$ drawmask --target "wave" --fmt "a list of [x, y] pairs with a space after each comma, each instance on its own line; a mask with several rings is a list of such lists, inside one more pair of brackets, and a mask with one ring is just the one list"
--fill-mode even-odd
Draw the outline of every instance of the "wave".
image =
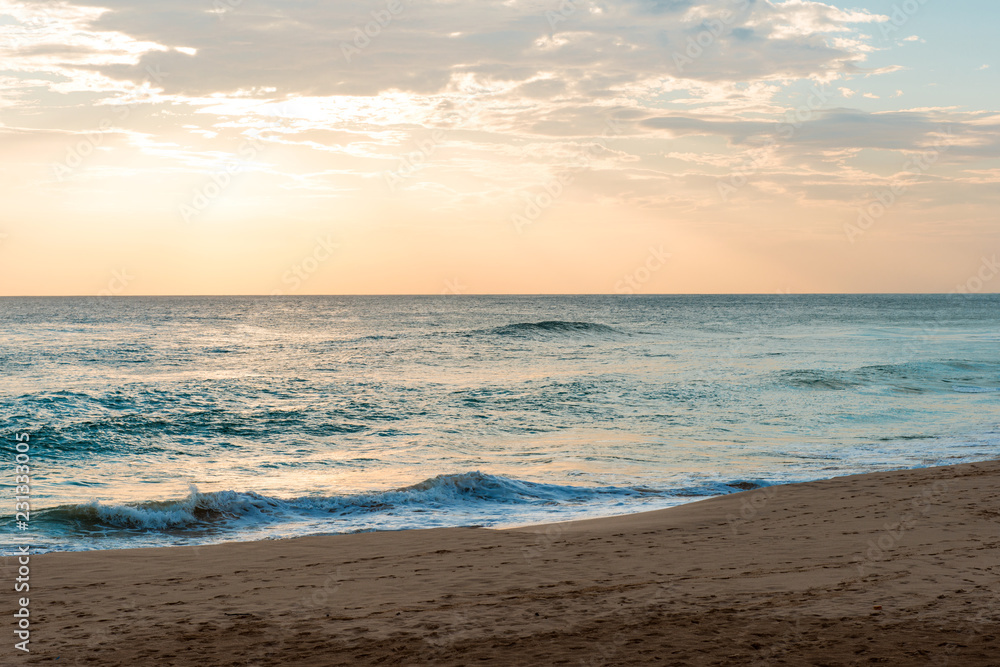
[[621, 333], [615, 328], [602, 324], [586, 322], [551, 320], [549, 321], [517, 323], [495, 328], [484, 332], [493, 335], [515, 337], [532, 337], [545, 336], [549, 337], [579, 335], [608, 335]]
[[103, 529], [138, 529], [168, 532], [194, 526], [206, 527], [221, 526], [232, 521], [265, 520], [280, 513], [284, 505], [282, 501], [252, 492], [223, 491], [219, 492], [202, 493], [192, 484], [187, 498], [167, 501], [153, 501], [131, 504], [103, 504], [97, 501], [75, 505], [62, 506], [37, 512], [37, 521], [43, 524], [57, 524], [65, 528], [76, 529], [83, 532], [99, 531]]
[[843, 390], [858, 386], [860, 382], [851, 378], [849, 374], [815, 370], [799, 370], [782, 373], [784, 381], [793, 386], [809, 389], [834, 390]]
[[[173, 500], [118, 504], [106, 504], [95, 501], [82, 504], [62, 506], [38, 512], [35, 519], [41, 525], [81, 533], [99, 533], [111, 531], [150, 531], [172, 533], [195, 531], [215, 532], [306, 519], [346, 520], [363, 515], [461, 511], [467, 514], [503, 505], [532, 505], [541, 507], [578, 506], [603, 501], [619, 504], [630, 499], [711, 496], [769, 486], [764, 480], [739, 480], [728, 482], [706, 482], [697, 486], [666, 490], [659, 490], [642, 487], [580, 487], [531, 482], [477, 472], [440, 475], [409, 486], [387, 491], [351, 495], [313, 496], [285, 499], [270, 497], [251, 491], [233, 491], [201, 492], [192, 484], [187, 497]], [[339, 532], [334, 522], [332, 532]]]
[[943, 361], [939, 362], [914, 362], [895, 364], [874, 365], [842, 370], [806, 369], [784, 371], [778, 375], [783, 383], [799, 388], [823, 390], [845, 390], [873, 386], [879, 386], [899, 391], [920, 393], [933, 391], [942, 392], [981, 393], [1000, 391], [1000, 387], [995, 386], [1000, 365], [989, 363], [973, 363], [958, 361]]

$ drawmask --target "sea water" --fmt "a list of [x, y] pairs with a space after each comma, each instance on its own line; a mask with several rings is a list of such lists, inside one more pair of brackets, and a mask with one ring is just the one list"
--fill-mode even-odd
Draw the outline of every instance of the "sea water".
[[[41, 550], [105, 549], [463, 525], [505, 526], [643, 511], [749, 488], [849, 474], [998, 458], [1000, 451], [1000, 296], [996, 296], [582, 296], [42, 298], [0, 298], [0, 438], [4, 443], [3, 544], [31, 544]], [[30, 435], [32, 513], [28, 531], [13, 530], [16, 434]]]

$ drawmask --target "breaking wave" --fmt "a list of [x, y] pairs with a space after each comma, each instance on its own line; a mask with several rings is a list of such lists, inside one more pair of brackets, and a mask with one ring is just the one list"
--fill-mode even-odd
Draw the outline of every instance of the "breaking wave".
[[90, 533], [120, 530], [130, 530], [178, 533], [193, 530], [215, 532], [234, 529], [244, 529], [259, 525], [324, 518], [330, 522], [330, 532], [348, 532], [357, 528], [354, 519], [373, 514], [385, 515], [437, 513], [457, 514], [461, 516], [492, 515], [490, 509], [498, 506], [527, 505], [556, 509], [568, 506], [583, 506], [601, 500], [615, 504], [634, 499], [709, 496], [768, 486], [763, 480], [739, 480], [728, 482], [707, 482], [698, 486], [664, 490], [641, 487], [583, 487], [536, 483], [477, 472], [437, 476], [412, 485], [392, 490], [352, 495], [310, 496], [288, 499], [270, 497], [251, 491], [232, 491], [201, 492], [192, 485], [187, 496], [181, 499], [120, 504], [105, 504], [95, 501], [82, 504], [62, 506], [39, 512], [36, 520], [75, 532]]

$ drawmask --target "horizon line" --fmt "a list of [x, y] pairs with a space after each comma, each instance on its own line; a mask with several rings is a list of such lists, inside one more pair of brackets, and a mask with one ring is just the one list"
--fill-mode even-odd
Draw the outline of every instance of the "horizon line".
[[0, 295], [0, 299], [64, 298], [120, 299], [143, 298], [215, 298], [228, 297], [261, 298], [346, 297], [531, 297], [672, 297], [699, 296], [768, 296], [783, 297], [808, 296], [997, 296], [1000, 292], [953, 292], [800, 292], [757, 292], [735, 293], [728, 292], [654, 293], [603, 293], [599, 292], [577, 293], [368, 293], [359, 293], [259, 294], [248, 293], [230, 294], [114, 294], [110, 295], [92, 294], [27, 295]]

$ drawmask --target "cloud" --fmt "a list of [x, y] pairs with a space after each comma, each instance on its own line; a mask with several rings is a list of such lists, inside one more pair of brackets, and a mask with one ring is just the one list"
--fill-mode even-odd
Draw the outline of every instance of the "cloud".
[[[637, 124], [640, 128], [652, 130], [665, 130], [669, 136], [712, 135], [724, 137], [733, 145], [756, 145], [776, 142], [766, 141], [780, 135], [778, 146], [828, 151], [871, 148], [894, 150], [910, 150], [934, 143], [947, 125], [945, 113], [933, 110], [904, 112], [875, 113], [843, 108], [832, 108], [808, 113], [808, 119], [798, 123], [781, 120], [767, 122], [729, 119], [720, 116], [711, 118], [676, 115], [646, 118]], [[977, 129], [974, 121], [980, 116], [969, 114], [962, 117], [963, 123], [952, 125], [950, 132], [972, 137], [991, 134], [989, 129]], [[990, 127], [996, 127], [996, 119], [992, 118]]]
[[[156, 6], [136, 0], [85, 0], [59, 5], [41, 19], [27, 3], [0, 0], [0, 12], [14, 18], [0, 27], [7, 37], [4, 106], [21, 125], [54, 128], [64, 137], [84, 137], [117, 109], [131, 110], [126, 123], [116, 121], [99, 156], [90, 159], [110, 176], [142, 168], [197, 176], [230, 159], [248, 139], [268, 147], [250, 170], [273, 177], [264, 187], [386, 195], [382, 176], [416, 154], [421, 162], [398, 186], [447, 207], [495, 201], [570, 168], [604, 200], [696, 207], [718, 179], [752, 153], [760, 189], [769, 196], [826, 197], [864, 180], [866, 151], [905, 153], [932, 144], [945, 124], [953, 128], [957, 144], [947, 159], [973, 161], [997, 148], [997, 127], [988, 117], [938, 108], [879, 115], [835, 107], [830, 95], [852, 98], [860, 93], [844, 84], [857, 77], [880, 77], [902, 70], [902, 65], [865, 66], [874, 46], [862, 31], [888, 17], [812, 1], [755, 2], [668, 0], [575, 1], [511, 0], [503, 3], [378, 1], [374, 2], [182, 0]], [[808, 87], [822, 83], [831, 93], [822, 102], [810, 105]], [[693, 191], [682, 196], [663, 194], [678, 184]], [[86, 174], [86, 163], [67, 180]]]
[[[728, 0], [704, 2], [639, 0], [603, 5], [582, 0], [570, 5], [530, 0], [502, 3], [448, 2], [414, 3], [392, 0], [374, 4], [355, 0], [333, 3], [310, 0], [294, 3], [268, 1], [241, 3], [220, 14], [206, 0], [182, 0], [154, 6], [138, 0], [80, 0], [67, 8], [43, 34], [36, 35], [35, 49], [57, 49], [59, 44], [87, 49], [105, 58], [48, 60], [50, 66], [63, 73], [82, 66], [112, 80], [143, 84], [148, 66], [168, 73], [161, 85], [167, 94], [191, 97], [271, 87], [281, 96], [375, 95], [392, 90], [428, 95], [454, 90], [463, 78], [523, 85], [542, 79], [564, 81], [560, 94], [598, 95], [635, 87], [648, 88], [653, 80], [673, 78], [707, 81], [739, 81], [764, 78], [792, 78], [857, 71], [865, 57], [862, 42], [827, 39], [827, 35], [853, 32], [853, 26], [886, 19], [866, 12], [841, 10], [818, 2], [751, 3], [740, 11]], [[548, 91], [538, 84], [526, 94], [556, 94], [553, 83]], [[26, 63], [24, 52], [15, 55], [14, 65]], [[16, 4], [23, 15], [28, 5]]]

